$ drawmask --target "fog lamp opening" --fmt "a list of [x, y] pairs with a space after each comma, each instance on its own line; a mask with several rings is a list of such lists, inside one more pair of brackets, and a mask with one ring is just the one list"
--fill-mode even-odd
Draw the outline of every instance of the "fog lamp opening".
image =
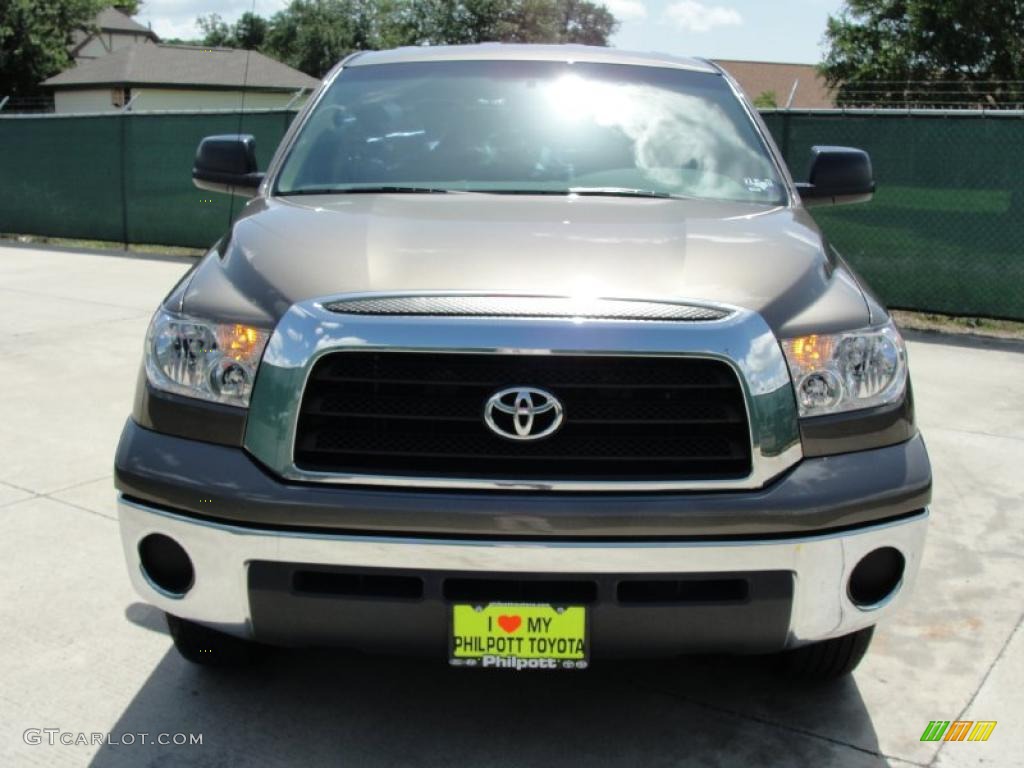
[[138, 549], [142, 573], [154, 587], [172, 597], [182, 597], [190, 590], [194, 582], [194, 570], [192, 562], [182, 546], [166, 535], [155, 533], [146, 536], [139, 542]]
[[905, 568], [905, 558], [898, 549], [891, 547], [882, 547], [872, 551], [863, 557], [854, 568], [849, 578], [848, 589], [849, 598], [859, 608], [868, 609], [884, 601], [897, 591], [902, 581]]

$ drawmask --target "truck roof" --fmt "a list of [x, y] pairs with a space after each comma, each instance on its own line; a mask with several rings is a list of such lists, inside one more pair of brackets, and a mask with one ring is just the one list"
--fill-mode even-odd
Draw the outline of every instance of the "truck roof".
[[647, 52], [633, 52], [605, 47], [578, 45], [541, 45], [484, 43], [483, 44], [452, 46], [425, 46], [405, 47], [388, 50], [364, 52], [357, 54], [347, 61], [345, 66], [360, 66], [384, 64], [437, 61], [514, 60], [588, 62], [631, 65], [681, 69], [717, 74], [717, 68], [705, 60]]

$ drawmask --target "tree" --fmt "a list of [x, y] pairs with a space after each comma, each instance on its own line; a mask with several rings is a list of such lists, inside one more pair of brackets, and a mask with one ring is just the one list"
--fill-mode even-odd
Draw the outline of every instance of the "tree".
[[[314, 76], [321, 77], [339, 60], [353, 51], [411, 45], [468, 44], [481, 42], [558, 43], [566, 42], [605, 45], [617, 26], [614, 16], [601, 4], [587, 0], [292, 0], [289, 6], [272, 17], [262, 45], [264, 52]], [[223, 30], [218, 26], [202, 27], [213, 34], [207, 44], [231, 44], [216, 41]], [[236, 24], [235, 38], [241, 37]]]
[[580, 43], [605, 46], [618, 24], [606, 6], [587, 0], [406, 0], [397, 4], [404, 15], [408, 32], [406, 44], [463, 44], [485, 42], [536, 43]]
[[248, 49], [258, 49], [262, 47], [267, 35], [269, 26], [267, 20], [251, 12], [246, 12], [232, 25], [227, 24], [219, 14], [214, 13], [198, 17], [196, 21], [203, 34], [202, 44], [211, 47], [228, 47]]
[[767, 90], [761, 92], [753, 101], [754, 106], [759, 109], [774, 109], [778, 107], [776, 91], [772, 90]]
[[197, 18], [196, 22], [203, 34], [203, 45], [214, 47], [232, 47], [234, 43], [234, 37], [232, 29], [222, 18], [219, 14], [212, 13]]
[[233, 34], [235, 46], [245, 49], [259, 49], [263, 44], [268, 31], [268, 22], [257, 14], [245, 11], [234, 25]]
[[1015, 0], [847, 0], [841, 14], [829, 18], [826, 31], [827, 53], [820, 70], [831, 87], [838, 87], [837, 100], [840, 104], [926, 103], [938, 105], [1006, 99], [1015, 89], [1020, 99], [1020, 85], [1008, 81], [1024, 81], [1024, 1]]
[[605, 46], [609, 45], [609, 39], [618, 27], [618, 22], [605, 5], [584, 0], [559, 0], [558, 5], [561, 22], [558, 42]]
[[292, 0], [289, 6], [272, 17], [264, 48], [270, 55], [315, 77], [321, 77], [339, 60], [352, 51], [379, 47], [375, 41], [373, 17], [379, 12], [373, 0]]
[[76, 30], [90, 30], [92, 20], [106, 3], [100, 0], [0, 0], [0, 97], [33, 95], [41, 92], [39, 85], [45, 79], [58, 73], [72, 64], [68, 48], [73, 43], [72, 36]]

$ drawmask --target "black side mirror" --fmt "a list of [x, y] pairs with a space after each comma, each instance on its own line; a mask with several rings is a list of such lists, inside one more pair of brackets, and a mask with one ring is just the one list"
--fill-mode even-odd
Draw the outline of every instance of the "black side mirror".
[[842, 204], [869, 201], [874, 194], [875, 186], [870, 156], [863, 150], [845, 147], [825, 146], [812, 147], [812, 157], [808, 183], [800, 183], [796, 185], [805, 206]]
[[251, 135], [241, 135], [230, 134], [205, 137], [200, 143], [197, 150], [192, 173], [193, 182], [198, 188], [250, 197], [255, 196], [258, 187], [264, 177], [263, 173], [258, 172], [255, 154], [255, 138]]

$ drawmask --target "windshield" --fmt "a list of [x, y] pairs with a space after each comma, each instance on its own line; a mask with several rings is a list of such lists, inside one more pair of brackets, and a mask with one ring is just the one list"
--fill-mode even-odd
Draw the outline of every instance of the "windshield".
[[439, 193], [458, 192], [672, 196], [777, 204], [785, 202], [784, 187], [749, 115], [721, 75], [684, 70], [612, 64], [517, 61], [450, 61], [357, 66], [344, 69], [315, 108], [290, 151], [278, 177], [277, 195], [370, 191]]

